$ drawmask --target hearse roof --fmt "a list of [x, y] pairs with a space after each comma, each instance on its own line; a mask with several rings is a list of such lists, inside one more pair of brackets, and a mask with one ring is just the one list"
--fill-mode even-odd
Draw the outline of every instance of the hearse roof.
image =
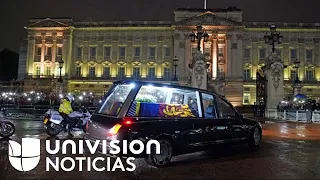
[[124, 80], [122, 81], [115, 81], [114, 83], [115, 85], [120, 84], [129, 84], [133, 83], [137, 84], [146, 85], [163, 86], [167, 86], [175, 88], [182, 88], [188, 90], [192, 90], [201, 91], [214, 94], [215, 95], [225, 99], [224, 97], [214, 92], [202, 89], [196, 88], [191, 87], [183, 86], [168, 84], [153, 82], [140, 81], [134, 80]]

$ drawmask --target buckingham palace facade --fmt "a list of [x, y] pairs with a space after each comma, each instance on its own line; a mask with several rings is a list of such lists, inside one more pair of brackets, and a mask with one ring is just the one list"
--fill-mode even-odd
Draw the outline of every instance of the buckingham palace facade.
[[[25, 54], [20, 55], [19, 74], [19, 79], [24, 81], [24, 90], [48, 92], [52, 91], [55, 87], [60, 73], [59, 62], [62, 58], [63, 62], [61, 70], [65, 92], [85, 92], [105, 93], [113, 82], [122, 79], [134, 79], [154, 82], [171, 83], [174, 75], [173, 58], [178, 57], [177, 76], [181, 85], [189, 85], [191, 72], [188, 65], [197, 49], [197, 43], [189, 41], [191, 32], [196, 32], [196, 27], [200, 25], [209, 35], [208, 42], [201, 42], [201, 49], [210, 63], [209, 71], [211, 83], [223, 83], [223, 92], [226, 98], [237, 106], [256, 103], [256, 74], [264, 65], [267, 58], [271, 52], [272, 47], [264, 42], [263, 37], [273, 23], [283, 36], [283, 44], [276, 44], [276, 51], [286, 66], [284, 71], [285, 91], [287, 95], [292, 94], [292, 85], [297, 74], [303, 85], [302, 93], [312, 97], [320, 96], [319, 86], [320, 82], [320, 23], [289, 23], [259, 22], [246, 22], [242, 20], [242, 11], [235, 8], [206, 10], [200, 9], [177, 9], [174, 13], [174, 21], [109, 21], [103, 22], [95, 21], [75, 21], [70, 18], [54, 18], [30, 19], [29, 25], [25, 27], [28, 33], [28, 37], [24, 42]], [[300, 61], [299, 73], [293, 64], [296, 58]]]

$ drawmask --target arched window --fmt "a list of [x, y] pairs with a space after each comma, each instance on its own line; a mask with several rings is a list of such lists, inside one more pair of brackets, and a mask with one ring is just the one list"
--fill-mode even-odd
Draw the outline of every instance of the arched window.
[[120, 79], [124, 79], [126, 75], [125, 70], [126, 72], [126, 63], [124, 62], [120, 62], [116, 65], [118, 65], [118, 78]]
[[156, 77], [156, 63], [152, 62], [150, 62], [146, 65], [148, 65], [148, 78], [151, 79], [155, 79]]
[[170, 63], [169, 62], [165, 62], [164, 64], [163, 62], [163, 79], [168, 80], [170, 80], [171, 75], [170, 68]]
[[136, 78], [140, 78], [141, 64], [142, 63], [136, 62], [132, 63], [133, 66], [132, 73], [133, 78], [138, 79]]
[[107, 61], [103, 63], [103, 77], [106, 78], [110, 78], [111, 74], [111, 63]]

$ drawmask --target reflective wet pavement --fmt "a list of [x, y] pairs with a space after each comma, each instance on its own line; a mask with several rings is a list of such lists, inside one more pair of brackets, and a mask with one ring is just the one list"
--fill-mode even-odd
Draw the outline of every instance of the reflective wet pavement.
[[[45, 141], [48, 137], [44, 131], [41, 122], [35, 121], [13, 121], [16, 126], [16, 133], [11, 139], [21, 143], [21, 138], [26, 137], [41, 138], [41, 157], [40, 162], [36, 168], [29, 172], [20, 172], [14, 169], [10, 164], [8, 160], [8, 145], [6, 139], [0, 139], [0, 180], [11, 179], [210, 179], [311, 179], [320, 179], [320, 124], [282, 123], [277, 123], [267, 122], [262, 124], [264, 134], [259, 151], [251, 151], [244, 145], [217, 147], [209, 151], [195, 153], [174, 157], [170, 166], [163, 168], [155, 168], [146, 164], [143, 159], [137, 159], [133, 162], [138, 166], [134, 172], [123, 172], [119, 169], [115, 172], [103, 171], [105, 172], [87, 172], [85, 168], [80, 173], [77, 166], [73, 172], [57, 172], [53, 170], [49, 172], [45, 172], [45, 159], [48, 155], [52, 160], [56, 158], [45, 153]], [[106, 166], [99, 162], [98, 167]], [[62, 158], [66, 156], [59, 154], [58, 157]], [[66, 138], [63, 136], [59, 136], [61, 140]], [[90, 155], [95, 157], [100, 155]]]

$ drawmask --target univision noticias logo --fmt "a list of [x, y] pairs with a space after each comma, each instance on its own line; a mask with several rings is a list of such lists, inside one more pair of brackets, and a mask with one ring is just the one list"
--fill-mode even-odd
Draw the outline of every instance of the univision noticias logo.
[[9, 146], [8, 151], [9, 157], [9, 161], [14, 168], [19, 171], [25, 171], [23, 172], [29, 171], [35, 168], [38, 164], [40, 160], [40, 139], [26, 138], [22, 138], [22, 143], [21, 145], [15, 141], [9, 140]]
[[[160, 143], [156, 140], [148, 140], [147, 142], [143, 142], [140, 140], [135, 140], [128, 142], [126, 139], [121, 142], [118, 140], [113, 140], [108, 143], [107, 140], [97, 140], [93, 142], [89, 140], [80, 140], [76, 142], [73, 140], [65, 140], [61, 142], [59, 140], [51, 141], [46, 139], [46, 152], [51, 155], [55, 155], [60, 152], [65, 156], [60, 157], [56, 156], [53, 158], [50, 156], [45, 158], [46, 171], [50, 171], [50, 169], [57, 171], [61, 169], [66, 172], [73, 171], [78, 166], [79, 171], [83, 171], [84, 162], [87, 163], [86, 168], [87, 172], [94, 170], [98, 172], [105, 171], [115, 171], [120, 168], [123, 171], [134, 171], [137, 166], [132, 162], [136, 159], [129, 155], [138, 155], [142, 154], [149, 155], [153, 153], [159, 155], [161, 151], [160, 148]], [[38, 164], [40, 160], [40, 139], [26, 138], [22, 138], [22, 143], [21, 145], [15, 141], [9, 140], [9, 146], [8, 150], [9, 157], [9, 161], [16, 170], [24, 172], [33, 170]], [[102, 154], [103, 156], [93, 157], [91, 155], [97, 154], [99, 145], [101, 145]], [[106, 166], [100, 167], [96, 166], [98, 161], [105, 162]], [[118, 156], [112, 162], [110, 157], [104, 156], [105, 154]], [[126, 160], [123, 164], [121, 157], [118, 155], [126, 155]], [[71, 148], [71, 154], [67, 152], [67, 146]], [[66, 166], [66, 162], [71, 162], [71, 167]], [[81, 155], [74, 157], [70, 157], [67, 155]], [[87, 148], [85, 153], [85, 147]]]

